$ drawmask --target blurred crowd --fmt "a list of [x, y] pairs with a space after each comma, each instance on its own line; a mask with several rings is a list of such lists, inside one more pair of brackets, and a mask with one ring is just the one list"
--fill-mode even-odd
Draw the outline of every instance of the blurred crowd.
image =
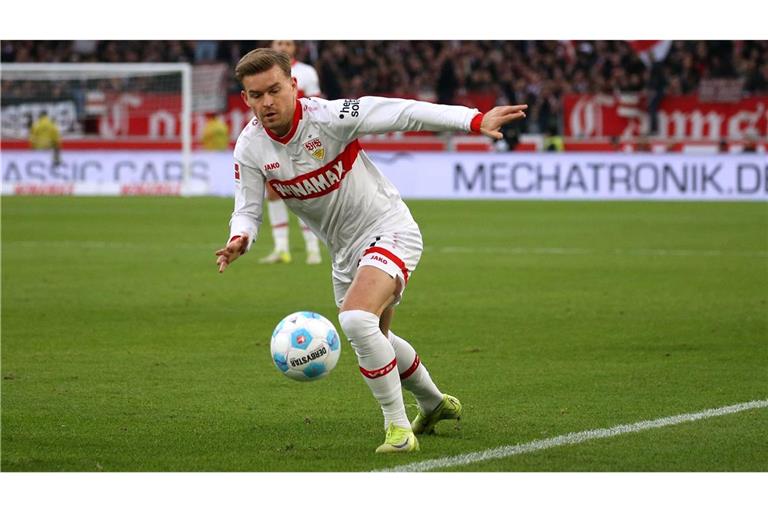
[[[735, 78], [743, 80], [743, 95], [768, 94], [768, 41], [674, 41], [665, 60], [645, 63], [626, 41], [464, 41], [394, 40], [390, 41], [299, 41], [298, 59], [314, 66], [318, 71], [323, 92], [327, 98], [352, 97], [370, 94], [417, 98], [444, 103], [463, 102], [528, 103], [530, 107], [526, 126], [521, 126], [522, 131], [532, 133], [558, 131], [557, 121], [562, 119], [563, 95], [570, 92], [587, 93], [647, 92], [654, 98], [696, 92], [703, 78]], [[243, 54], [255, 47], [268, 46], [270, 41], [6, 41], [2, 42], [2, 62], [160, 62], [225, 63], [233, 67]], [[239, 90], [233, 78], [232, 91]]]

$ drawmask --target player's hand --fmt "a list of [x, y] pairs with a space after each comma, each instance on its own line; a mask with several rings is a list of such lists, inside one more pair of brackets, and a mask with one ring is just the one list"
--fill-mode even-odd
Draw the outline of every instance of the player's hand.
[[216, 263], [218, 267], [218, 272], [221, 273], [242, 254], [243, 254], [248, 243], [248, 236], [244, 234], [239, 237], [229, 242], [226, 247], [220, 249], [215, 253], [217, 257]]
[[502, 106], [493, 108], [484, 115], [482, 121], [480, 128], [480, 132], [497, 140], [502, 139], [502, 134], [499, 129], [508, 123], [522, 119], [526, 117], [525, 111], [528, 107], [527, 103], [522, 105]]

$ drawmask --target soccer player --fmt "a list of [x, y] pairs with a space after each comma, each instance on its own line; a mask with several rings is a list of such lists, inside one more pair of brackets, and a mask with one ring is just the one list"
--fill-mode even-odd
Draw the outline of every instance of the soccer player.
[[[288, 263], [292, 260], [289, 248], [289, 222], [288, 211], [279, 194], [268, 183], [267, 191], [269, 218], [271, 224], [274, 243], [274, 249], [270, 254], [260, 260], [261, 263]], [[312, 66], [295, 60], [296, 45], [293, 40], [274, 40], [271, 45], [274, 50], [287, 53], [291, 61], [291, 74], [297, 80], [298, 94], [299, 98], [311, 96], [321, 96], [318, 74]], [[307, 252], [306, 264], [319, 264], [322, 260], [318, 240], [316, 236], [299, 217], [299, 224], [301, 228]]]
[[203, 148], [209, 151], [221, 151], [229, 148], [229, 129], [221, 115], [212, 115], [205, 123], [202, 136], [202, 142]]
[[[256, 49], [245, 55], [236, 66], [236, 75], [243, 87], [242, 98], [255, 115], [239, 136], [234, 153], [236, 194], [228, 244], [216, 252], [219, 273], [248, 251], [256, 237], [261, 219], [265, 183], [270, 183], [287, 204], [328, 246], [332, 260], [332, 279], [340, 326], [354, 348], [361, 373], [384, 414], [385, 440], [376, 452], [407, 452], [419, 449], [416, 434], [430, 434], [439, 420], [460, 418], [463, 407], [457, 399], [439, 391], [411, 344], [390, 330], [394, 309], [418, 263], [423, 247], [419, 228], [395, 187], [383, 176], [360, 147], [359, 135], [397, 131], [470, 131], [501, 139], [500, 126], [524, 117], [526, 105], [496, 107], [485, 114], [465, 107], [438, 105], [410, 100], [374, 97], [331, 101], [318, 98], [299, 98], [296, 80], [291, 78], [289, 57], [269, 49]], [[419, 405], [419, 413], [411, 424], [406, 417], [401, 386], [413, 393]]]
[[44, 150], [53, 149], [53, 165], [57, 166], [61, 164], [60, 147], [61, 138], [58, 127], [54, 121], [50, 118], [46, 112], [43, 112], [34, 123], [30, 124], [29, 143], [31, 148], [37, 150]]

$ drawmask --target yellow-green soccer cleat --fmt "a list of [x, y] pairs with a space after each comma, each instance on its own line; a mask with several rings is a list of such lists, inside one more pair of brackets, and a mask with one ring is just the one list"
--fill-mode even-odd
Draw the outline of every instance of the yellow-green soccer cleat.
[[411, 424], [412, 429], [415, 434], [433, 434], [435, 426], [441, 420], [451, 419], [460, 420], [462, 412], [462, 405], [458, 399], [444, 393], [442, 402], [431, 412], [427, 414], [420, 410], [418, 414]]
[[385, 442], [376, 449], [376, 453], [388, 453], [419, 451], [419, 444], [417, 438], [411, 430], [403, 427], [399, 427], [392, 422], [386, 431]]
[[273, 251], [273, 252], [259, 260], [260, 263], [265, 264], [286, 263], [290, 263], [292, 258], [290, 253], [286, 251]]

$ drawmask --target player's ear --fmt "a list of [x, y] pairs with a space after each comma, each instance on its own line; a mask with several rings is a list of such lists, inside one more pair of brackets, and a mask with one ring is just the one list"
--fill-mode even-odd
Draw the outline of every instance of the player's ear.
[[292, 76], [291, 78], [292, 86], [293, 88], [298, 89], [297, 80], [296, 78]]
[[247, 106], [250, 108], [250, 105], [248, 105], [247, 96], [245, 90], [241, 90], [241, 98], [246, 105]]

